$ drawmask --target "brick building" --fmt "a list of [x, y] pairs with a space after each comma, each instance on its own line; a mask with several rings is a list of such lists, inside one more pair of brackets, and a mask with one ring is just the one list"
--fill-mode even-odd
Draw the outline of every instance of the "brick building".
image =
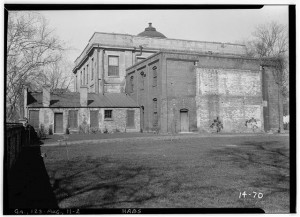
[[140, 109], [136, 102], [124, 93], [110, 93], [105, 95], [86, 92], [88, 87], [82, 86], [79, 92], [50, 92], [49, 87], [44, 87], [42, 92], [31, 92], [25, 91], [26, 106], [25, 111], [26, 111], [25, 116], [29, 119], [29, 123], [36, 129], [43, 127], [48, 134], [50, 129], [53, 133], [65, 133], [68, 128], [70, 133], [75, 132], [101, 131], [102, 132], [140, 132]]
[[42, 125], [47, 129], [52, 127], [54, 132], [63, 132], [68, 128], [75, 131], [84, 128], [97, 128], [101, 130], [138, 131], [180, 132], [195, 131], [211, 131], [210, 125], [218, 117], [222, 121], [225, 132], [250, 132], [254, 129], [246, 124], [248, 120], [255, 120], [256, 131], [266, 131], [278, 129], [278, 121], [282, 119], [282, 103], [278, 104], [278, 90], [274, 82], [272, 74], [272, 61], [263, 61], [247, 58], [245, 46], [237, 44], [171, 39], [159, 32], [150, 24], [141, 34], [135, 35], [95, 32], [83, 51], [75, 61], [73, 72], [75, 79], [75, 93], [50, 93], [45, 87], [42, 93], [28, 93], [25, 104], [26, 116], [37, 129]]
[[217, 117], [222, 121], [224, 132], [253, 132], [253, 125], [250, 126], [245, 123], [253, 118], [256, 120], [255, 125], [255, 131], [260, 132], [278, 129], [278, 110], [277, 89], [272, 78], [272, 67], [256, 59], [241, 57], [194, 53], [187, 52], [183, 53], [175, 52], [159, 52], [140, 62], [127, 69], [126, 86], [126, 91], [141, 107], [141, 128], [145, 131], [174, 132], [186, 132], [195, 131], [206, 132], [211, 131], [210, 126]]
[[73, 70], [75, 78], [75, 91], [78, 91], [81, 85], [86, 85], [88, 88], [88, 92], [101, 93], [113, 92], [114, 93], [124, 92], [125, 84], [126, 69], [140, 61], [145, 59], [153, 54], [163, 50], [171, 51], [190, 52], [199, 52], [219, 54], [226, 56], [240, 56], [245, 55], [246, 51], [244, 45], [226, 43], [208, 42], [174, 39], [170, 39], [159, 32], [158, 33], [150, 22], [149, 25], [144, 31], [137, 35], [133, 35], [110, 33], [95, 32], [89, 41], [87, 45], [75, 62], [75, 66]]

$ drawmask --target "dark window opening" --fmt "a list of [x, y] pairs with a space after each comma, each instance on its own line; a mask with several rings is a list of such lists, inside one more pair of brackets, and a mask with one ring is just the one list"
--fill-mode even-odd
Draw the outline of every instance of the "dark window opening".
[[106, 119], [112, 119], [112, 110], [105, 110], [104, 117]]

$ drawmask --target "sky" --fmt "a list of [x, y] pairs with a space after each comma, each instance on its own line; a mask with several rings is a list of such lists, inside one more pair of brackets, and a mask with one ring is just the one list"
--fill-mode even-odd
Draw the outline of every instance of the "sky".
[[261, 9], [257, 10], [139, 10], [120, 10], [116, 11], [112, 10], [66, 11], [40, 11], [48, 20], [50, 28], [55, 29], [55, 34], [69, 46], [73, 49], [67, 54], [70, 61], [74, 62], [83, 50], [94, 32], [121, 33], [125, 34], [136, 35], [141, 32], [147, 27], [149, 22], [152, 22], [153, 27], [158, 31], [162, 33], [168, 38], [194, 40], [203, 41], [236, 43], [245, 40], [251, 39], [251, 34], [255, 29], [256, 26], [274, 21], [288, 26], [288, 6], [277, 5], [275, 6], [265, 6]]

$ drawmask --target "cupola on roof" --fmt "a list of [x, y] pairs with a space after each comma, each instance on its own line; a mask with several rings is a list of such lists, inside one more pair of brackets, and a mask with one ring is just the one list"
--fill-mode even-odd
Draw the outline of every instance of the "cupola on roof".
[[166, 38], [166, 36], [161, 33], [157, 31], [156, 32], [156, 28], [152, 27], [152, 23], [149, 23], [149, 27], [145, 28], [145, 31], [142, 32], [137, 35], [138, 36], [146, 37], [161, 38]]

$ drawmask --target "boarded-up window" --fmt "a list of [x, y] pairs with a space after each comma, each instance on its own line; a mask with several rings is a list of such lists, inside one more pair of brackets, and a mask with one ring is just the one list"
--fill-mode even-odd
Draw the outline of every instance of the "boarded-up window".
[[86, 84], [88, 84], [89, 80], [89, 65], [85, 66], [87, 67], [87, 80]]
[[90, 111], [90, 126], [93, 128], [97, 128], [99, 127], [98, 116], [99, 111], [97, 110], [95, 111]]
[[39, 127], [39, 110], [31, 110], [33, 111], [29, 111], [29, 124], [36, 129], [40, 128]]
[[112, 119], [112, 110], [105, 110], [104, 113], [104, 118], [107, 119]]
[[127, 110], [127, 127], [130, 128], [134, 128], [135, 126], [134, 117], [135, 111], [133, 110]]
[[130, 78], [130, 82], [129, 89], [131, 90], [129, 90], [131, 93], [134, 92], [134, 78], [132, 75]]
[[155, 66], [151, 69], [153, 69], [153, 87], [156, 87], [157, 85], [157, 67]]
[[69, 110], [69, 114], [68, 118], [69, 128], [73, 129], [78, 127], [78, 111], [76, 110]]
[[139, 73], [141, 74], [140, 79], [140, 89], [143, 90], [144, 90], [144, 72]]
[[119, 57], [115, 56], [109, 56], [108, 59], [108, 76], [119, 76]]
[[157, 106], [157, 100], [155, 97], [153, 100], [153, 127], [157, 127], [158, 125], [158, 121]]
[[92, 69], [90, 70], [92, 70], [91, 75], [91, 80], [95, 79], [94, 78], [94, 66], [93, 62], [94, 64], [94, 60], [92, 57], [92, 64], [91, 65]]

